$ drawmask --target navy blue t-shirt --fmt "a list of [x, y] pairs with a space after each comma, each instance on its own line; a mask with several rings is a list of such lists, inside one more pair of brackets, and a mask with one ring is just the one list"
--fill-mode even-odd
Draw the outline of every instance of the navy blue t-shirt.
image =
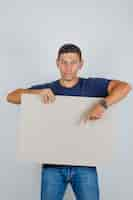
[[85, 78], [79, 77], [79, 81], [72, 87], [71, 88], [65, 87], [60, 84], [59, 79], [55, 80], [56, 81], [49, 82], [42, 84], [34, 85], [28, 88], [29, 89], [41, 89], [50, 88], [56, 96], [57, 95], [75, 96], [93, 97], [106, 97], [108, 94], [108, 85], [111, 80], [111, 79], [102, 78], [94, 77]]

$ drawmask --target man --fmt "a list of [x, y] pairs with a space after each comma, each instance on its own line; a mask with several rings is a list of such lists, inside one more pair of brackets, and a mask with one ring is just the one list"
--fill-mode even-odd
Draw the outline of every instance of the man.
[[[32, 94], [37, 94], [43, 96], [44, 100], [44, 103], [52, 103], [56, 100], [56, 95], [62, 95], [94, 97], [104, 97], [102, 101], [100, 101], [89, 111], [85, 121], [86, 123], [88, 119], [93, 120], [97, 120], [101, 118], [105, 113], [107, 108], [113, 104], [119, 102], [122, 98], [126, 97], [131, 89], [129, 83], [118, 80], [114, 80], [94, 77], [84, 78], [77, 76], [79, 70], [81, 70], [83, 66], [83, 60], [80, 48], [73, 44], [65, 44], [61, 47], [60, 47], [56, 61], [57, 66], [60, 72], [61, 78], [49, 83], [39, 84], [26, 89], [17, 89], [11, 92], [7, 96], [7, 101], [12, 103], [19, 104], [21, 103], [21, 95], [25, 93]], [[67, 184], [70, 182], [76, 197], [79, 200], [99, 200], [99, 186], [97, 173], [96, 166], [90, 167], [82, 166], [62, 165], [42, 164], [41, 189], [41, 200], [59, 200], [63, 199]]]

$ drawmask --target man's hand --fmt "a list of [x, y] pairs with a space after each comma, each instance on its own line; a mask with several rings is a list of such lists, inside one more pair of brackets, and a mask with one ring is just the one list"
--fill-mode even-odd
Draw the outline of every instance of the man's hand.
[[53, 103], [54, 102], [56, 98], [54, 93], [53, 92], [50, 88], [46, 88], [48, 89], [42, 89], [42, 92], [41, 90], [40, 94], [43, 98], [44, 103]]
[[96, 120], [102, 118], [103, 115], [106, 109], [101, 105], [98, 103], [90, 110], [89, 111], [86, 115], [84, 119], [85, 124], [88, 120]]

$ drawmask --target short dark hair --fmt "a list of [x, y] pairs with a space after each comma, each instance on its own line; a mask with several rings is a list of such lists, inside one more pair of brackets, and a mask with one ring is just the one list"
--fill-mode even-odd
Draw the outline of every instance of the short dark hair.
[[59, 48], [58, 53], [58, 59], [59, 59], [61, 54], [66, 53], [77, 53], [80, 59], [81, 62], [82, 55], [81, 50], [77, 45], [71, 43], [67, 43], [65, 44]]

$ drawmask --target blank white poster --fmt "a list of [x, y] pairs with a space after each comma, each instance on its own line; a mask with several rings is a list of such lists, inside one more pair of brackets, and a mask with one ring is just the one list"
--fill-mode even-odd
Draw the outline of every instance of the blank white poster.
[[45, 104], [41, 96], [40, 95], [26, 94], [22, 94], [22, 101], [20, 109], [20, 114], [18, 130], [17, 147], [17, 158], [21, 160], [25, 160], [34, 161], [41, 164], [43, 163], [56, 164], [92, 166], [109, 164], [114, 157], [115, 151], [113, 151], [114, 147], [116, 143], [116, 131], [115, 129], [116, 119], [113, 114], [116, 112], [115, 108], [111, 107], [106, 111], [101, 119], [95, 120], [89, 120], [84, 124], [83, 119], [89, 111], [101, 98], [84, 97], [74, 96], [68, 96], [56, 95], [56, 99], [54, 103]]

